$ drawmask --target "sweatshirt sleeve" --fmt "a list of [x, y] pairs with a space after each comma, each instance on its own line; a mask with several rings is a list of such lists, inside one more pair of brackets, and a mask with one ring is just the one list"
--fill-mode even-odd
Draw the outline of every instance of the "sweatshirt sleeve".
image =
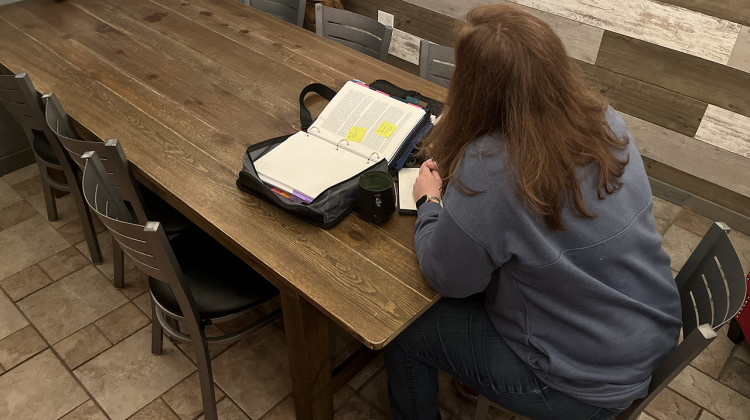
[[430, 286], [443, 296], [460, 298], [484, 291], [489, 284], [494, 270], [498, 268], [486, 250], [461, 228], [453, 218], [448, 210], [435, 203], [427, 202], [420, 207], [415, 227], [415, 249], [422, 272]]

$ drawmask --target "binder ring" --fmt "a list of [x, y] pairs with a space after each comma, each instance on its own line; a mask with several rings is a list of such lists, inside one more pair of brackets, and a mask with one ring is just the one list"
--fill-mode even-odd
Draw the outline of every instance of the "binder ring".
[[342, 139], [337, 143], [336, 150], [340, 149], [339, 148], [339, 145], [340, 147], [342, 141], [346, 142], [347, 147], [349, 145], [349, 141], [346, 139]]
[[[368, 162], [367, 163], [369, 164], [372, 157], [375, 155], [375, 158], [378, 159], [380, 157], [378, 153], [376, 152], [372, 152], [368, 158]], [[374, 159], [373, 162], [375, 161]]]
[[317, 130], [318, 133], [320, 133], [320, 131], [319, 127], [315, 126], [311, 127], [309, 127], [307, 131], [308, 132], [313, 129]]

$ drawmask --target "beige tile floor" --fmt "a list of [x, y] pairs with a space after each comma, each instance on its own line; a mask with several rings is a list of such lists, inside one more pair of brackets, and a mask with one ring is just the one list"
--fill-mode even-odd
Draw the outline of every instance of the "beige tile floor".
[[[197, 375], [190, 346], [165, 343], [163, 356], [150, 355], [150, 310], [145, 277], [128, 264], [125, 289], [115, 290], [112, 286], [111, 239], [105, 231], [99, 237], [106, 263], [93, 267], [87, 258], [88, 252], [70, 197], [60, 199], [60, 222], [47, 222], [37, 168], [30, 166], [0, 177], [0, 419], [196, 419], [202, 414]], [[224, 419], [294, 419], [293, 402], [283, 333], [278, 322], [234, 345], [211, 348], [220, 416]], [[722, 334], [650, 406], [641, 419], [750, 420], [750, 345], [734, 345]], [[385, 370], [380, 356], [334, 396], [336, 419], [389, 419]], [[656, 224], [664, 238], [664, 247], [672, 257], [672, 268], [677, 271], [700, 239], [710, 221], [660, 199], [655, 199]], [[444, 419], [471, 419], [473, 405], [454, 394], [448, 375], [440, 375], [440, 404]], [[730, 236], [741, 255], [745, 269], [750, 269], [750, 237], [734, 232]], [[349, 336], [333, 327], [337, 360], [354, 344]], [[513, 419], [513, 414], [494, 410], [492, 419]]]

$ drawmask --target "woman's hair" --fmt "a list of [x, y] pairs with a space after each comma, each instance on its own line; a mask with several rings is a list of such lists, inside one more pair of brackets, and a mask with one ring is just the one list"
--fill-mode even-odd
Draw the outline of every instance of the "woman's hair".
[[595, 163], [599, 166], [598, 197], [614, 193], [623, 185], [620, 179], [629, 160], [620, 161], [613, 154], [613, 149], [625, 149], [628, 139], [618, 139], [608, 126], [604, 113], [608, 105], [606, 99], [584, 87], [579, 69], [571, 64], [560, 40], [547, 24], [516, 6], [486, 5], [474, 8], [467, 16], [467, 21], [458, 34], [455, 50], [456, 67], [452, 77], [444, 114], [425, 141], [424, 152], [438, 162], [443, 176], [443, 191], [450, 179], [461, 193], [470, 195], [479, 193], [466, 187], [456, 176], [456, 171], [467, 145], [483, 135], [495, 135], [505, 147], [509, 169], [515, 178], [519, 196], [527, 210], [541, 214], [550, 230], [565, 230], [562, 221], [562, 209], [567, 204], [579, 216], [589, 218], [597, 217], [585, 208], [575, 168]]

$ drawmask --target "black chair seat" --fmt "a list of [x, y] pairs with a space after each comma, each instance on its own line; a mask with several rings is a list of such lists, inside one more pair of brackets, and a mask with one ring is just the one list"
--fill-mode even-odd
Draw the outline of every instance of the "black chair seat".
[[59, 166], [59, 161], [52, 148], [47, 138], [42, 132], [34, 130], [33, 147], [38, 156], [45, 160], [46, 162], [54, 164]]
[[[202, 318], [204, 319], [217, 318], [238, 313], [266, 301], [279, 293], [277, 289], [256, 272], [210, 237], [201, 231], [182, 233], [170, 241]], [[165, 282], [149, 277], [150, 290], [157, 302], [171, 312], [181, 315], [181, 311], [169, 285]]]
[[167, 234], [170, 235], [181, 232], [186, 231], [195, 227], [191, 221], [175, 209], [155, 193], [145, 187], [140, 188], [146, 212], [149, 220], [155, 220], [159, 221]]

